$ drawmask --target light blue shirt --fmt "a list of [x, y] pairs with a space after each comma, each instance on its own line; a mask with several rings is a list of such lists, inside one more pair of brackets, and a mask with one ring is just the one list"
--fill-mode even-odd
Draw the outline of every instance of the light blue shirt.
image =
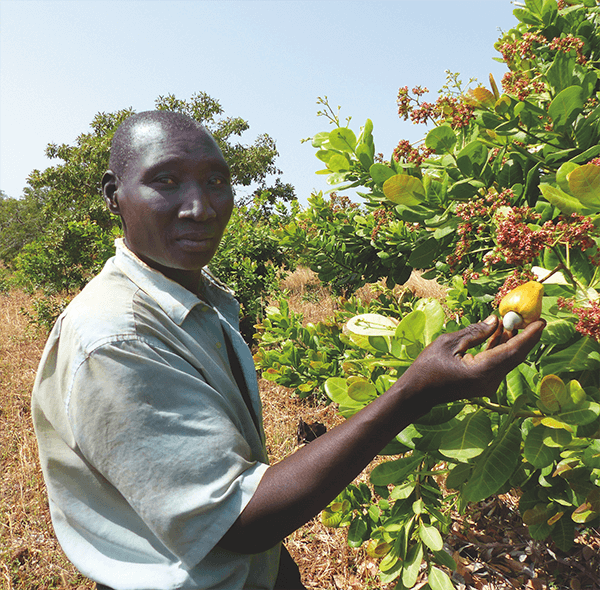
[[[84, 575], [118, 590], [224, 589], [272, 589], [277, 574], [280, 547], [255, 555], [239, 555], [215, 546], [251, 499], [267, 467], [260, 401], [252, 356], [237, 328], [239, 306], [229, 291], [205, 273], [202, 299], [143, 263], [118, 240], [116, 254], [60, 316], [48, 339], [35, 382], [32, 405], [33, 417], [56, 536], [67, 556]], [[230, 368], [223, 331], [229, 336], [242, 368], [258, 426], [254, 422]]]

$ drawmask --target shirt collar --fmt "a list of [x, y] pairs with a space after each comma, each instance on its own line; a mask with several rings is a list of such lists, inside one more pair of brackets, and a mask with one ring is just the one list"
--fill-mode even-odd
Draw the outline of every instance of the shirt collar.
[[[146, 264], [125, 245], [123, 238], [115, 240], [116, 252], [114, 263], [127, 277], [156, 302], [167, 315], [172, 320], [178, 325], [182, 324], [192, 309], [202, 302], [195, 294]], [[218, 281], [207, 271], [203, 269], [202, 274], [203, 284], [205, 288], [203, 293], [209, 303], [217, 305], [225, 303], [226, 311], [233, 312], [233, 316], [236, 317], [239, 309], [231, 291], [224, 285]]]

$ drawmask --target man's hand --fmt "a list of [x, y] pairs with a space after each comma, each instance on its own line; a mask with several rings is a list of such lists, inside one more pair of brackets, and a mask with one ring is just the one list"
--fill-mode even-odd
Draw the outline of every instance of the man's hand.
[[[404, 389], [408, 389], [412, 394], [421, 398], [425, 406], [429, 408], [441, 403], [474, 397], [490, 397], [495, 393], [506, 374], [522, 362], [539, 340], [545, 324], [543, 320], [536, 321], [514, 336], [503, 331], [502, 325], [496, 316], [491, 316], [484, 321], [473, 324], [462, 330], [441, 336], [425, 349], [399, 380]], [[489, 339], [485, 350], [474, 355], [467, 351], [481, 344]]]

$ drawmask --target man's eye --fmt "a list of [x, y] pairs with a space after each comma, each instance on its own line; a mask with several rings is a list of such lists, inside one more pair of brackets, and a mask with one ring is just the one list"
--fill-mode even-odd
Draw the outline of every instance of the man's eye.
[[158, 177], [155, 181], [156, 182], [163, 185], [175, 185], [176, 183], [175, 179], [173, 177], [167, 176], [160, 176], [162, 177]]
[[216, 185], [225, 185], [227, 184], [227, 180], [221, 177], [214, 177], [209, 180], [209, 184]]

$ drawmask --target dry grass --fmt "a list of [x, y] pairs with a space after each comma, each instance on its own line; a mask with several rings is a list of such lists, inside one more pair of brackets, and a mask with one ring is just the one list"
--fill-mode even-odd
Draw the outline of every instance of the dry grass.
[[28, 328], [27, 320], [18, 312], [22, 307], [29, 308], [30, 298], [21, 292], [14, 291], [8, 294], [0, 294], [0, 438], [2, 478], [0, 482], [0, 587], [7, 590], [60, 589], [65, 588], [82, 590], [93, 588], [93, 583], [83, 578], [65, 558], [53, 534], [42, 476], [37, 457], [37, 447], [31, 420], [30, 395], [46, 335], [33, 332]]

